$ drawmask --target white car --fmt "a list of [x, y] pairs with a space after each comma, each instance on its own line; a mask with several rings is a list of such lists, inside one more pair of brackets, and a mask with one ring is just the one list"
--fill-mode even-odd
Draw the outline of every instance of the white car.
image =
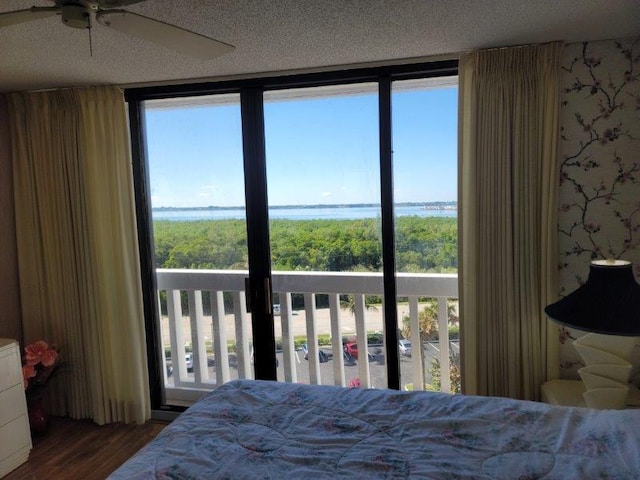
[[[191, 353], [185, 353], [185, 361], [187, 369], [187, 372], [193, 372], [193, 354]], [[169, 357], [166, 366], [166, 371], [167, 377], [170, 377], [173, 373], [174, 369], [171, 361]]]
[[412, 349], [411, 342], [405, 339], [401, 339], [400, 341], [399, 339], [399, 348], [400, 354], [406, 356], [410, 357]]

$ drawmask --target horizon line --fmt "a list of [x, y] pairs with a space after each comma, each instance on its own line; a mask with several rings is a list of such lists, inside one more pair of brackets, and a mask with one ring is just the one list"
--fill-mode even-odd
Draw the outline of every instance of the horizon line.
[[[380, 207], [380, 204], [372, 203], [353, 203], [349, 204], [301, 204], [279, 205], [270, 205], [268, 209], [281, 209], [304, 208], [347, 208], [370, 207]], [[211, 206], [200, 206], [180, 207], [170, 206], [152, 207], [152, 210], [160, 211], [161, 210], [245, 210], [247, 206]], [[394, 206], [455, 206], [457, 207], [457, 201], [440, 201], [418, 202], [402, 202], [394, 203]]]

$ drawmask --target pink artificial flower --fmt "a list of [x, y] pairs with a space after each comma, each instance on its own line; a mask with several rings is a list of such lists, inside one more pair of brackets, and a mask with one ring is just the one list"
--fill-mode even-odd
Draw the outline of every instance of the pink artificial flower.
[[26, 390], [29, 385], [29, 379], [35, 377], [36, 375], [36, 371], [34, 366], [32, 365], [26, 365], [22, 367], [23, 381], [24, 389]]
[[41, 363], [46, 367], [53, 365], [57, 357], [57, 352], [53, 349], [44, 341], [40, 340], [33, 343], [25, 348], [26, 356], [26, 364], [32, 366]]
[[26, 365], [22, 367], [23, 373], [23, 377], [28, 379], [36, 376], [36, 371], [34, 366], [30, 365]]
[[50, 349], [42, 353], [41, 360], [43, 366], [48, 367], [54, 365], [55, 362], [58, 355], [58, 353], [52, 348], [50, 348]]

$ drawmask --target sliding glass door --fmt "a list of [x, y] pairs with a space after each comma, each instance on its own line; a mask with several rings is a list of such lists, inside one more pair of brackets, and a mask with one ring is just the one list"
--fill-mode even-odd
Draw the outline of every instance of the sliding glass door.
[[251, 315], [246, 313], [245, 279], [248, 275], [248, 257], [240, 94], [227, 94], [146, 101], [144, 107], [153, 240], [159, 309], [158, 327], [165, 398], [174, 403], [193, 400], [202, 391], [234, 378], [250, 378], [254, 375], [251, 363]]
[[[274, 294], [279, 309], [275, 319], [276, 335], [281, 343], [281, 360], [278, 378], [286, 381], [319, 384], [354, 385], [383, 387], [387, 384], [382, 351], [382, 309], [380, 176], [378, 106], [378, 86], [375, 82], [357, 84], [269, 91], [264, 94], [265, 129], [270, 240]], [[367, 338], [377, 332], [379, 342], [370, 345]]]

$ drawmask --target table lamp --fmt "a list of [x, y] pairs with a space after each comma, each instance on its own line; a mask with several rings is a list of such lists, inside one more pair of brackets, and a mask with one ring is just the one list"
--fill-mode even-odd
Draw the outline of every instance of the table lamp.
[[629, 393], [629, 375], [631, 371], [631, 355], [640, 335], [640, 286], [634, 279], [631, 262], [620, 260], [597, 260], [591, 262], [589, 275], [586, 283], [569, 295], [545, 308], [545, 313], [555, 322], [580, 330], [591, 332], [574, 341], [574, 346], [582, 358], [586, 366], [577, 370], [586, 388], [583, 396], [587, 407], [620, 409], [626, 407]]

